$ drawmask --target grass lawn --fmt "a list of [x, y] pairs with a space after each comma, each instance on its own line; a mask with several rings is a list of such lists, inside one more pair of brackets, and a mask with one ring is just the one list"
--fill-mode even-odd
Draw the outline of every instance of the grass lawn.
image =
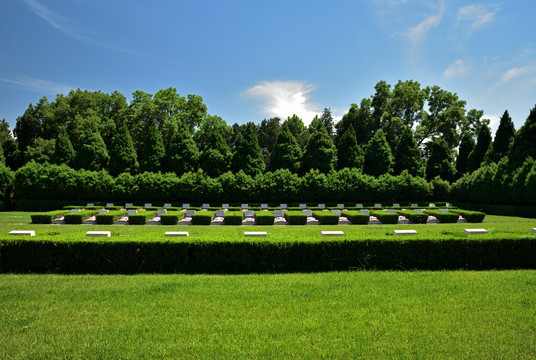
[[498, 216], [487, 215], [483, 223], [390, 225], [317, 225], [309, 226], [305, 225], [287, 226], [231, 226], [227, 225], [215, 226], [170, 226], [124, 225], [53, 225], [31, 224], [30, 212], [6, 212], [0, 214], [0, 234], [5, 235], [12, 230], [36, 230], [36, 238], [56, 241], [61, 240], [68, 240], [85, 239], [85, 233], [90, 230], [110, 230], [112, 234], [110, 241], [132, 240], [149, 241], [185, 241], [179, 238], [166, 238], [163, 234], [167, 231], [189, 231], [191, 240], [230, 241], [244, 241], [243, 231], [267, 231], [269, 236], [262, 241], [270, 241], [274, 242], [295, 240], [311, 242], [326, 241], [327, 238], [319, 236], [321, 230], [344, 230], [346, 238], [354, 240], [365, 239], [379, 239], [406, 240], [411, 237], [393, 237], [393, 229], [413, 229], [418, 231], [417, 238], [433, 239], [448, 238], [468, 238], [463, 229], [470, 228], [486, 228], [490, 234], [482, 236], [501, 238], [516, 238], [536, 235], [531, 233], [531, 229], [536, 227], [536, 219]]
[[332, 358], [347, 359], [398, 358], [533, 359], [536, 355], [536, 271], [439, 272], [342, 272], [307, 274], [217, 276], [199, 275], [73, 276], [43, 275], [0, 275], [0, 359], [72, 359], [111, 359], [202, 358], [206, 359], [255, 358]]

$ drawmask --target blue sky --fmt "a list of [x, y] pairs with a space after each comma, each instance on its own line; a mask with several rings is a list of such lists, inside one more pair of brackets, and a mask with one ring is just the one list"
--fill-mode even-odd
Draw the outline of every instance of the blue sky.
[[153, 93], [174, 86], [181, 95], [194, 94], [202, 96], [210, 114], [221, 116], [228, 124], [260, 121], [273, 116], [286, 117], [296, 113], [307, 123], [326, 107], [330, 107], [336, 117], [341, 117], [352, 104], [373, 94], [375, 84], [382, 79], [393, 85], [399, 80], [416, 79], [422, 86], [438, 85], [467, 101], [467, 109], [476, 108], [484, 111], [495, 130], [500, 115], [508, 108], [517, 129], [523, 124], [530, 110], [536, 103], [536, 2], [522, 1], [387, 0], [365, 1], [278, 1], [220, 1], [48, 0], [5, 0], [0, 3], [0, 118], [5, 118], [13, 126], [30, 102], [35, 103], [44, 95], [52, 102], [56, 93], [66, 93], [73, 88], [110, 92], [117, 90], [129, 98], [135, 89]]

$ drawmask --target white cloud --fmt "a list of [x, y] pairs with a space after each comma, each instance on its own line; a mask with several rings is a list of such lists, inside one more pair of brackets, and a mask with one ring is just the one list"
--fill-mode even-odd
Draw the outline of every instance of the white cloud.
[[420, 41], [428, 32], [431, 28], [437, 26], [441, 21], [445, 12], [445, 2], [446, 1], [442, 0], [439, 5], [438, 13], [430, 16], [416, 26], [409, 29], [406, 34], [408, 37], [414, 44]]
[[508, 69], [506, 72], [503, 73], [499, 82], [499, 84], [504, 84], [523, 74], [527, 71], [527, 68], [523, 67], [516, 67]]
[[500, 117], [499, 115], [489, 114], [483, 114], [482, 119], [489, 119], [490, 121], [489, 126], [491, 130], [492, 138], [493, 139], [496, 132], [500, 123]]
[[457, 17], [457, 22], [465, 21], [471, 23], [471, 28], [477, 28], [482, 26], [493, 21], [494, 17], [499, 10], [496, 6], [492, 5], [474, 4], [469, 5], [459, 9]]
[[310, 101], [309, 95], [314, 89], [313, 85], [298, 81], [274, 81], [270, 82], [266, 81], [259, 84], [245, 91], [243, 95], [262, 100], [262, 110], [269, 116], [276, 116], [284, 119], [295, 114], [303, 120], [307, 126], [316, 115], [321, 115], [321, 112], [317, 111], [318, 106]]
[[462, 59], [458, 59], [453, 63], [446, 68], [443, 74], [446, 79], [451, 78], [457, 76], [462, 76], [466, 74], [468, 70], [468, 68], [464, 61]]
[[45, 80], [30, 77], [22, 75], [23, 76], [14, 76], [10, 78], [0, 78], [0, 82], [2, 82], [18, 86], [28, 90], [33, 91], [38, 93], [57, 94], [61, 93], [66, 94], [73, 88], [67, 85], [57, 83]]

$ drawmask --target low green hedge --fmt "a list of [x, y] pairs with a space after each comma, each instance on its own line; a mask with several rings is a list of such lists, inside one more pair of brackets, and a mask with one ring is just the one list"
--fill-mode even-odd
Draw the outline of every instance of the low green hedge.
[[384, 210], [374, 210], [370, 211], [370, 216], [374, 216], [383, 224], [397, 224], [398, 222], [399, 215], [395, 213], [395, 214], [389, 212]]
[[436, 217], [441, 223], [455, 223], [459, 220], [459, 215], [457, 213], [441, 211], [439, 210], [425, 210], [422, 212], [428, 215]]
[[117, 206], [113, 205], [115, 206], [108, 206], [104, 207], [105, 209], [110, 210], [114, 210], [114, 211], [123, 209], [123, 207], [121, 206]]
[[11, 239], [6, 236], [0, 240], [1, 273], [117, 274], [154, 273], [204, 273], [217, 274], [315, 272], [359, 270], [443, 270], [536, 269], [536, 241], [530, 237], [514, 239], [485, 239], [479, 238], [434, 240], [426, 239], [417, 239], [409, 241], [331, 239], [317, 243], [303, 242], [271, 242], [247, 240], [242, 242], [204, 241], [187, 240], [175, 242], [154, 239], [145, 242], [133, 241], [113, 241], [97, 239], [83, 239], [75, 241], [48, 241], [36, 239]]
[[236, 210], [234, 211], [227, 211], [224, 216], [224, 224], [227, 225], [241, 225], [243, 220], [243, 212], [240, 210]]
[[164, 214], [160, 215], [162, 225], [175, 225], [185, 217], [186, 212], [182, 211], [169, 211], [169, 210]]
[[41, 213], [33, 214], [31, 215], [31, 219], [33, 224], [51, 224], [55, 219], [70, 213], [70, 211], [68, 210], [56, 210], [58, 211], [53, 211]]
[[147, 221], [148, 221], [154, 218], [156, 214], [156, 212], [152, 211], [139, 211], [138, 213], [134, 214], [128, 216], [129, 220], [128, 221], [130, 225], [145, 225]]
[[255, 213], [256, 224], [259, 225], [273, 225], [275, 221], [275, 216], [273, 212], [267, 211], [259, 211]]
[[330, 211], [315, 211], [311, 214], [323, 225], [334, 225], [338, 224], [339, 219], [339, 215], [331, 213]]
[[97, 215], [98, 214], [98, 210], [83, 210], [78, 212], [70, 213], [64, 215], [64, 220], [66, 224], [81, 224], [86, 220], [93, 216]]
[[284, 212], [284, 216], [287, 221], [290, 225], [305, 225], [307, 222], [307, 215], [303, 214], [303, 212], [301, 211], [289, 211], [291, 210]]
[[420, 213], [413, 210], [399, 210], [397, 211], [398, 215], [406, 217], [412, 224], [425, 224], [427, 223], [428, 215], [424, 213]]
[[350, 211], [343, 211], [341, 212], [341, 216], [346, 217], [352, 224], [353, 225], [367, 225], [370, 219], [369, 215], [361, 213], [362, 212], [357, 211], [353, 211], [349, 210]]
[[115, 210], [117, 211], [109, 211], [109, 212], [96, 215], [96, 220], [97, 224], [102, 225], [110, 225], [114, 223], [116, 221], [127, 215], [129, 213], [126, 211], [119, 211]]
[[453, 209], [455, 210], [450, 210], [450, 212], [460, 215], [464, 218], [470, 223], [479, 223], [483, 222], [484, 218], [485, 218], [486, 214], [482, 212], [465, 210]]
[[214, 216], [214, 212], [208, 211], [198, 211], [190, 217], [192, 217], [192, 225], [210, 225]]

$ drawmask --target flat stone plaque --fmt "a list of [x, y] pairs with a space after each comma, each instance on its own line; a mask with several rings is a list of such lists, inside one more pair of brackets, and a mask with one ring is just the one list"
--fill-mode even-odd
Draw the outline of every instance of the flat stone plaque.
[[217, 217], [224, 217], [225, 215], [225, 211], [223, 210], [220, 210], [216, 211], [214, 216]]
[[22, 236], [35, 236], [35, 231], [31, 230], [14, 230], [9, 232], [9, 235]]
[[71, 209], [71, 213], [79, 212], [82, 210], [80, 209]]
[[322, 209], [325, 209], [325, 204], [318, 204], [318, 207]]
[[184, 236], [189, 237], [189, 232], [166, 232], [165, 235], [167, 237], [175, 237]]
[[128, 215], [132, 215], [138, 213], [138, 210], [128, 210], [127, 216]]
[[485, 229], [463, 229], [465, 230], [465, 234], [470, 235], [486, 234], [489, 232]]
[[439, 211], [446, 212], [450, 211], [447, 209], [439, 209]]
[[382, 204], [380, 203], [376, 203], [375, 202], [374, 207], [382, 207]]
[[168, 203], [167, 203], [165, 204], [164, 204], [163, 208], [166, 209], [172, 207], [172, 204]]
[[423, 210], [421, 209], [414, 209], [415, 212], [419, 213], [423, 213]]
[[111, 237], [111, 232], [109, 231], [88, 231], [86, 234], [87, 237]]
[[265, 237], [267, 236], [267, 232], [244, 232], [244, 236], [249, 237]]
[[274, 212], [273, 212], [275, 217], [283, 217], [283, 211], [281, 210], [274, 210]]
[[287, 209], [288, 207], [286, 203], [281, 203], [283, 204], [280, 204], [281, 209]]
[[395, 236], [408, 235], [416, 235], [417, 233], [417, 231], [415, 230], [394, 230], [394, 234]]
[[248, 210], [244, 212], [244, 217], [248, 217], [247, 218], [251, 217], [255, 217], [255, 215], [254, 211], [250, 210]]
[[302, 209], [306, 209], [307, 207], [307, 205], [305, 204], [299, 204], [299, 207]]
[[336, 209], [334, 210], [330, 211], [334, 214], [341, 216], [341, 210]]
[[359, 211], [363, 214], [369, 215], [369, 210], [365, 209]]
[[144, 208], [152, 207], [152, 203], [146, 203], [144, 206]]
[[221, 208], [224, 209], [228, 209], [229, 208], [229, 204], [222, 204]]
[[103, 209], [101, 210], [100, 210], [98, 214], [108, 213], [109, 211], [110, 210]]
[[410, 207], [418, 207], [418, 204], [416, 203], [411, 203]]
[[91, 206], [95, 206], [94, 203], [87, 203], [86, 207], [87, 205], [87, 207]]
[[130, 207], [134, 206], [133, 205], [133, 203], [126, 203], [125, 208]]
[[343, 208], [344, 209], [345, 208], [344, 204], [337, 204], [337, 207]]
[[536, 228], [532, 228], [532, 233], [536, 233]]
[[210, 206], [210, 204], [206, 203], [208, 204], [203, 204], [202, 207], [204, 209], [208, 209]]
[[188, 203], [183, 203], [182, 208], [185, 209], [191, 206], [190, 205], [189, 203]]
[[452, 204], [450, 203], [446, 203], [446, 207], [452, 207]]
[[357, 206], [356, 207], [362, 208], [363, 206], [363, 204], [359, 203], [355, 205]]
[[268, 204], [261, 204], [260, 208], [261, 206], [261, 209], [268, 209]]
[[344, 232], [342, 231], [321, 231], [321, 236], [344, 236]]
[[310, 210], [302, 210], [302, 213], [309, 217], [312, 216], [312, 211]]
[[394, 214], [396, 214], [396, 210], [392, 209], [387, 209], [387, 212]]
[[429, 207], [436, 207], [435, 203], [429, 203]]
[[400, 204], [399, 203], [395, 203], [394, 202], [393, 207], [398, 207], [396, 208], [400, 207]]
[[241, 204], [241, 209], [248, 209], [249, 205], [247, 204]]
[[186, 217], [190, 217], [197, 212], [194, 210], [187, 210], [186, 213], [185, 217], [186, 215]]
[[114, 206], [114, 203], [108, 203], [107, 202], [106, 207], [109, 207]]
[[161, 216], [162, 214], [166, 214], [166, 210], [158, 210], [156, 216]]

